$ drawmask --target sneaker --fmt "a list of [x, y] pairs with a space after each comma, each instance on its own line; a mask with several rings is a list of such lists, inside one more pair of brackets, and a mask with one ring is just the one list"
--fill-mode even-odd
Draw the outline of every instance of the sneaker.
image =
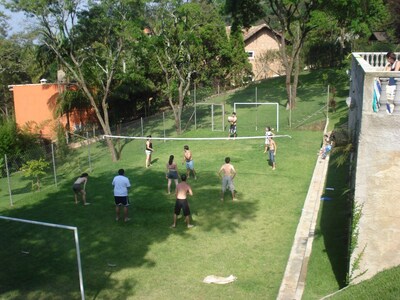
[[170, 228], [176, 228], [176, 225], [171, 225]]
[[191, 224], [190, 224], [186, 226], [188, 227], [186, 228], [193, 228], [195, 226]]
[[88, 205], [92, 204], [87, 202], [84, 204], [85, 206]]
[[119, 219], [120, 218], [115, 218], [115, 222], [116, 220], [118, 223]]
[[125, 218], [124, 221], [127, 222], [131, 220], [130, 218]]

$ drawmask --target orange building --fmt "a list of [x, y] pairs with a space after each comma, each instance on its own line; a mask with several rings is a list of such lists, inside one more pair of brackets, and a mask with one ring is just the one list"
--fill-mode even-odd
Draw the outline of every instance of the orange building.
[[[12, 85], [10, 87], [13, 94], [15, 119], [17, 124], [20, 128], [26, 128], [37, 133], [41, 133], [44, 137], [52, 139], [56, 138], [56, 128], [59, 122], [65, 126], [67, 122], [67, 118], [65, 115], [59, 118], [55, 114], [58, 95], [62, 92], [66, 85], [41, 83], [42, 84], [34, 84]], [[87, 122], [89, 113], [86, 111], [74, 111], [69, 114], [70, 129], [73, 130], [80, 127]]]

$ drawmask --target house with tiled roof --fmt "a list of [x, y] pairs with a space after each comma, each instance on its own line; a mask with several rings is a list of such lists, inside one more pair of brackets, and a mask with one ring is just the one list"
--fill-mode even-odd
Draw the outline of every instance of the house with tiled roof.
[[245, 50], [248, 55], [249, 61], [251, 63], [253, 72], [253, 80], [259, 80], [271, 77], [283, 75], [284, 71], [281, 61], [278, 54], [279, 48], [279, 40], [281, 39], [281, 35], [270, 28], [265, 24], [260, 24], [262, 25], [253, 26], [243, 32], [244, 36]]

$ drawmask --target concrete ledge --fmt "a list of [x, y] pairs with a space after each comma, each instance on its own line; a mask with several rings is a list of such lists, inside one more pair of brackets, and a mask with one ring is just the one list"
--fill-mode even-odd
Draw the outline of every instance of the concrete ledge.
[[313, 239], [314, 241], [314, 233], [320, 205], [321, 197], [324, 191], [326, 176], [329, 163], [329, 156], [325, 159], [318, 157], [312, 178], [303, 208], [288, 261], [277, 299], [284, 300], [301, 299], [304, 290], [309, 258], [311, 254]]

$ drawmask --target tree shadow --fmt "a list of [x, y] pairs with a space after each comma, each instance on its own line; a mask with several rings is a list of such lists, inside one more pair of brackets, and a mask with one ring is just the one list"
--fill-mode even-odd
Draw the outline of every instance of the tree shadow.
[[[180, 223], [175, 231], [169, 228], [173, 218], [174, 196], [166, 194], [166, 181], [160, 180], [160, 172], [149, 168], [126, 168], [125, 173], [133, 185], [130, 195], [132, 205], [129, 210], [131, 222], [115, 221], [115, 209], [111, 181], [116, 174], [112, 172], [101, 172], [90, 176], [87, 186], [87, 200], [91, 205], [75, 204], [70, 184], [65, 184], [36, 203], [3, 211], [3, 214], [17, 218], [78, 227], [85, 291], [88, 298], [124, 299], [135, 294], [136, 284], [135, 277], [118, 280], [112, 278], [111, 273], [134, 268], [154, 268], [158, 262], [146, 257], [151, 245], [165, 242], [169, 236], [178, 234], [187, 239], [197, 238]], [[16, 292], [22, 299], [28, 297], [60, 299], [79, 299], [79, 287], [74, 240], [70, 231], [33, 225], [18, 225], [14, 222], [0, 220], [2, 224], [0, 228], [1, 238], [8, 246], [0, 248], [0, 255], [3, 259], [2, 268], [3, 272], [0, 276], [0, 294]], [[189, 201], [197, 230], [205, 231], [212, 230], [235, 232], [245, 220], [254, 217], [256, 208], [255, 204], [245, 201], [237, 203], [219, 203], [219, 189], [215, 187], [219, 180], [215, 173], [201, 173], [204, 178], [201, 183], [197, 181], [189, 181], [195, 194]], [[217, 196], [213, 200], [210, 194]], [[113, 294], [105, 294], [112, 290]], [[25, 255], [22, 251], [30, 253]]]

